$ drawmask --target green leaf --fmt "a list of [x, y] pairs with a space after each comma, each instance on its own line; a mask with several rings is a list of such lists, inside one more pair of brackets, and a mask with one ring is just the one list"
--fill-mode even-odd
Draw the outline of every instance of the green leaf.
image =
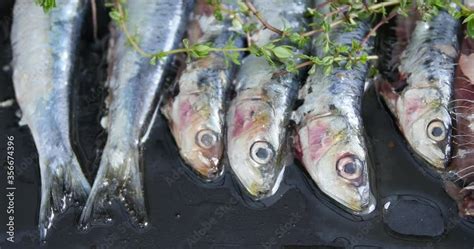
[[241, 12], [245, 12], [249, 11], [248, 6], [244, 3], [240, 1], [237, 3]]
[[324, 45], [323, 50], [323, 51], [325, 54], [329, 52], [330, 49], [329, 44], [327, 41]]
[[187, 38], [183, 39], [182, 43], [183, 43], [184, 48], [189, 49], [189, 39], [185, 39]]
[[332, 65], [333, 61], [334, 61], [334, 57], [332, 56], [327, 56], [323, 58], [321, 62], [323, 66], [324, 65], [329, 66], [327, 65]]
[[256, 23], [251, 23], [247, 24], [243, 24], [242, 26], [242, 30], [246, 33], [249, 33], [254, 32], [257, 28], [257, 27]]
[[214, 17], [217, 19], [215, 20], [222, 21], [224, 18], [222, 12], [220, 9], [215, 9], [214, 12]]
[[120, 22], [122, 20], [122, 16], [120, 12], [119, 13], [116, 9], [112, 9], [109, 13], [110, 18], [115, 21]]
[[333, 69], [332, 65], [329, 65], [325, 67], [324, 70], [325, 75], [329, 75], [332, 71]]
[[312, 65], [312, 66], [308, 72], [309, 75], [311, 75], [315, 73], [316, 69], [316, 65]]
[[466, 28], [467, 33], [470, 38], [474, 38], [474, 19], [471, 20], [467, 23]]
[[293, 56], [293, 54], [292, 47], [288, 46], [278, 46], [273, 49], [274, 56], [275, 55], [277, 58], [282, 59], [287, 59]]
[[359, 59], [361, 63], [365, 64], [366, 63], [368, 59], [368, 55], [367, 54], [363, 54]]
[[261, 52], [259, 47], [258, 47], [254, 44], [253, 44], [249, 47], [249, 51], [251, 55], [252, 54], [258, 57], [258, 56], [262, 56]]
[[150, 64], [152, 65], [156, 65], [158, 58], [156, 55], [153, 55], [150, 60]]
[[35, 0], [36, 4], [37, 4], [42, 7], [45, 12], [49, 12], [52, 9], [56, 7], [56, 0]]
[[240, 30], [242, 30], [243, 27], [241, 22], [237, 19], [233, 19], [232, 21], [232, 25], [235, 29]]
[[211, 47], [209, 45], [205, 44], [196, 44], [192, 46], [192, 54], [195, 55], [193, 56], [198, 58], [207, 56], [209, 54]]
[[344, 45], [341, 45], [336, 47], [336, 51], [339, 53], [345, 53], [349, 52], [350, 48], [348, 46]]
[[463, 24], [468, 22], [472, 20], [474, 17], [474, 13], [472, 14], [471, 14], [463, 20]]

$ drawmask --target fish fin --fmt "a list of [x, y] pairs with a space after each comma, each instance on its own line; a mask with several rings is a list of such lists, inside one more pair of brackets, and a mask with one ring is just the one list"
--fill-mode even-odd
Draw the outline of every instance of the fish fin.
[[111, 201], [116, 200], [125, 207], [130, 217], [133, 224], [140, 228], [146, 227], [148, 222], [147, 214], [145, 208], [142, 181], [142, 176], [139, 165], [139, 150], [137, 146], [126, 146], [113, 145], [105, 147], [98, 172], [89, 197], [80, 217], [79, 226], [82, 230], [86, 230], [92, 222], [106, 223], [111, 221]]
[[54, 217], [64, 212], [70, 207], [76, 205], [81, 206], [85, 203], [90, 192], [90, 185], [83, 173], [75, 156], [72, 156], [70, 159], [55, 157], [41, 163], [41, 200], [39, 218], [39, 222], [40, 240], [43, 241], [46, 239], [49, 228], [51, 228]]
[[382, 80], [379, 80], [376, 85], [377, 85], [377, 91], [382, 97], [385, 103], [390, 110], [395, 116], [396, 114], [396, 104], [398, 100], [399, 96], [399, 94], [393, 90], [392, 86], [387, 82]]

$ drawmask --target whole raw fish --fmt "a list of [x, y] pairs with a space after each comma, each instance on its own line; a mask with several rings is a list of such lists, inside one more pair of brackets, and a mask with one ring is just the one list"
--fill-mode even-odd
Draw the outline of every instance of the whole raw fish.
[[[131, 47], [123, 31], [118, 28], [117, 36], [112, 38], [114, 46], [111, 50], [112, 66], [112, 71], [108, 81], [109, 91], [109, 108], [107, 128], [108, 136], [103, 152], [98, 172], [93, 185], [90, 196], [82, 213], [80, 221], [83, 228], [87, 227], [91, 220], [109, 221], [110, 217], [110, 201], [115, 199], [119, 201], [127, 210], [132, 222], [139, 227], [144, 227], [148, 224], [143, 194], [143, 177], [140, 168], [140, 150], [152, 121], [157, 105], [158, 100], [157, 96], [171, 57], [158, 61], [156, 65], [152, 65], [149, 58], [145, 57]], [[149, 53], [171, 50], [178, 45], [184, 32], [184, 25], [189, 14], [188, 9], [193, 1], [181, 0], [130, 0], [124, 3], [124, 8], [127, 13], [126, 24], [128, 32], [138, 36], [136, 39], [140, 48]]]
[[[368, 64], [359, 63], [351, 69], [346, 69], [344, 65], [334, 67], [331, 73], [326, 74], [323, 66], [317, 66], [314, 74], [310, 75], [300, 93], [300, 99], [304, 100], [303, 104], [296, 110], [294, 116], [297, 122], [297, 141], [296, 146], [298, 156], [308, 172], [321, 191], [351, 211], [358, 214], [368, 213], [375, 209], [375, 199], [371, 193], [369, 178], [369, 170], [367, 164], [369, 159], [364, 138], [364, 129], [361, 116], [361, 102], [364, 92], [364, 86], [368, 70]], [[370, 30], [369, 24], [360, 20], [358, 25], [351, 31], [347, 31], [343, 28], [338, 28], [332, 31], [330, 35], [332, 41], [340, 45], [351, 46], [352, 41], [362, 42]], [[322, 55], [321, 46], [315, 44], [316, 55]], [[369, 39], [365, 52], [371, 52], [371, 40]]]
[[464, 217], [469, 216], [474, 216], [474, 40], [469, 38], [465, 38], [462, 44], [461, 51], [454, 84], [453, 111], [454, 111], [455, 123], [453, 130], [453, 154], [452, 159], [448, 167], [448, 171], [445, 177], [445, 186], [447, 191], [458, 203], [459, 214]]
[[[224, 141], [226, 101], [228, 94], [228, 90], [231, 85], [231, 80], [234, 74], [235, 68], [233, 63], [226, 63], [223, 53], [211, 53], [208, 57], [195, 60], [187, 64], [185, 69], [177, 80], [175, 89], [178, 93], [170, 98], [162, 109], [163, 114], [167, 117], [171, 130], [184, 161], [190, 166], [205, 180], [213, 180], [222, 174], [223, 170], [221, 162], [224, 149]], [[213, 7], [203, 0], [198, 0], [188, 30], [190, 44], [211, 42], [213, 47], [224, 47], [229, 41], [234, 40], [234, 46], [243, 46], [242, 37], [233, 28], [230, 20], [219, 21], [215, 19]], [[235, 9], [237, 4], [235, 3], [223, 5], [228, 9]]]
[[[281, 69], [276, 68], [267, 63], [263, 57], [257, 57], [250, 54], [243, 62], [236, 78], [236, 97], [233, 99], [227, 115], [227, 122], [228, 126], [227, 139], [228, 144], [227, 151], [230, 165], [238, 180], [252, 197], [257, 199], [270, 196], [276, 192], [284, 173], [284, 166], [289, 163], [288, 156], [291, 152], [287, 141], [289, 120], [293, 105], [296, 99], [300, 80], [300, 75], [289, 73], [281, 73]], [[297, 31], [307, 25], [303, 15], [310, 1], [279, 0], [275, 1], [255, 0], [253, 4], [266, 21], [280, 29], [287, 27]], [[262, 46], [275, 37], [275, 33], [267, 29], [263, 29], [254, 36], [256, 44]]]
[[[394, 49], [390, 46], [384, 47], [388, 51], [404, 51], [400, 54], [386, 53], [381, 60], [381, 64], [390, 64], [385, 61], [392, 61], [396, 58], [395, 63], [391, 63], [392, 69], [387, 71], [382, 70], [384, 81], [378, 83], [379, 91], [383, 99], [395, 118], [402, 133], [415, 153], [424, 159], [437, 170], [443, 170], [449, 158], [451, 149], [450, 142], [452, 124], [450, 114], [450, 102], [452, 95], [452, 89], [455, 61], [458, 55], [458, 40], [459, 22], [445, 11], [441, 11], [429, 21], [417, 21], [413, 31], [409, 34], [403, 34], [408, 43], [404, 49]], [[400, 34], [392, 32], [395, 37]], [[399, 46], [394, 43], [394, 47]]]
[[90, 186], [82, 171], [71, 145], [70, 136], [70, 102], [69, 98], [72, 88], [72, 70], [84, 14], [88, 1], [84, 0], [57, 0], [57, 6], [47, 13], [32, 0], [17, 0], [15, 4], [11, 37], [13, 52], [13, 79], [16, 97], [22, 112], [22, 121], [28, 125], [33, 136], [39, 157], [41, 180], [41, 200], [39, 218], [40, 239], [44, 240], [55, 217], [76, 203], [83, 205], [90, 191]]

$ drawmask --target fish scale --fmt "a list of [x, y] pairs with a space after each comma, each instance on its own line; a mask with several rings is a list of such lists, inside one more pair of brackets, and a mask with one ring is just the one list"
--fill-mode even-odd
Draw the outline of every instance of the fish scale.
[[[450, 103], [453, 92], [452, 86], [454, 77], [455, 61], [458, 54], [458, 35], [460, 26], [459, 21], [443, 10], [437, 15], [428, 21], [417, 21], [414, 29], [411, 33], [408, 44], [400, 55], [384, 51], [396, 47], [396, 43], [381, 48], [381, 64], [390, 59], [396, 61], [397, 70], [392, 70], [393, 74], [383, 69], [381, 78], [377, 85], [381, 96], [395, 118], [400, 129], [412, 149], [436, 170], [443, 171], [449, 159], [451, 148], [450, 144], [452, 123], [450, 114], [451, 108]], [[397, 37], [397, 32], [389, 32], [382, 37]], [[386, 57], [391, 54], [395, 59]]]
[[[284, 174], [284, 169], [291, 159], [289, 157], [288, 127], [291, 111], [296, 100], [301, 78], [301, 74], [282, 72], [283, 68], [279, 68], [271, 65], [262, 57], [257, 57], [253, 55], [249, 55], [242, 61], [242, 65], [235, 79], [235, 88], [236, 96], [231, 102], [227, 116], [228, 129], [227, 134], [227, 153], [230, 165], [236, 177], [248, 194], [255, 199], [262, 199], [273, 195], [278, 189]], [[310, 1], [299, 1], [279, 0], [271, 2], [264, 0], [257, 0], [252, 2], [265, 20], [278, 29], [290, 28], [297, 32], [304, 28], [307, 24], [303, 14], [310, 5]], [[253, 41], [260, 46], [267, 44], [271, 40], [279, 36], [268, 29], [262, 29], [252, 36]]]
[[[135, 51], [128, 43], [126, 34], [118, 27], [116, 34], [112, 37], [114, 46], [110, 49], [111, 57], [111, 74], [107, 83], [109, 88], [108, 105], [108, 115], [106, 127], [108, 135], [102, 155], [98, 171], [89, 197], [81, 215], [80, 224], [83, 229], [87, 229], [89, 224], [97, 221], [108, 222], [111, 218], [110, 201], [117, 200], [126, 209], [133, 224], [141, 228], [148, 224], [143, 191], [143, 178], [140, 165], [141, 157], [140, 151], [152, 124], [155, 111], [157, 106], [159, 91], [164, 80], [172, 57], [169, 56], [159, 61], [154, 65], [150, 63], [150, 59]], [[184, 33], [184, 27], [193, 1], [177, 0], [132, 0], [123, 4], [127, 17], [125, 23], [129, 33], [138, 35], [137, 42], [141, 49], [149, 53], [154, 53], [160, 51], [168, 51], [177, 47]]]
[[[309, 76], [300, 92], [300, 98], [303, 102], [294, 113], [294, 117], [297, 123], [297, 148], [300, 159], [313, 180], [322, 192], [350, 211], [357, 214], [364, 214], [373, 211], [375, 207], [375, 200], [370, 189], [367, 148], [365, 144], [364, 129], [361, 117], [361, 103], [369, 64], [358, 63], [350, 69], [346, 69], [343, 65], [335, 66], [330, 73], [326, 75], [324, 66], [315, 66], [315, 73]], [[358, 25], [349, 31], [344, 31], [344, 27], [337, 28], [330, 33], [331, 41], [339, 45], [351, 46], [353, 41], [362, 41], [370, 30], [370, 24], [364, 21], [359, 21]], [[317, 56], [323, 56], [322, 47], [315, 37], [313, 53]], [[364, 52], [370, 52], [372, 47], [372, 39], [369, 39]]]
[[[162, 112], [168, 120], [169, 126], [178, 147], [181, 156], [184, 160], [197, 174], [203, 181], [213, 181], [223, 174], [224, 169], [222, 163], [222, 159], [224, 150], [225, 114], [231, 81], [236, 71], [236, 65], [231, 62], [227, 62], [223, 53], [211, 53], [208, 57], [196, 59], [190, 58], [184, 69], [176, 80], [175, 87], [178, 93], [169, 97], [162, 108]], [[243, 47], [243, 35], [232, 26], [231, 20], [224, 19], [220, 21], [215, 18], [213, 7], [203, 0], [199, 0], [191, 17], [188, 30], [189, 41], [191, 46], [197, 43], [212, 43], [213, 47], [223, 48], [229, 41], [233, 41], [235, 47]], [[227, 1], [224, 7], [228, 9], [237, 9], [237, 1]]]
[[38, 151], [41, 176], [41, 200], [39, 216], [39, 223], [40, 239], [44, 241], [55, 217], [77, 202], [83, 205], [90, 191], [90, 186], [82, 171], [72, 147], [70, 139], [70, 102], [69, 98], [72, 88], [72, 69], [84, 14], [88, 1], [84, 0], [57, 0], [57, 7], [47, 13], [33, 1], [25, 0], [18, 0], [15, 4], [11, 37], [13, 52], [13, 78], [16, 97], [22, 112], [22, 121], [29, 127]]

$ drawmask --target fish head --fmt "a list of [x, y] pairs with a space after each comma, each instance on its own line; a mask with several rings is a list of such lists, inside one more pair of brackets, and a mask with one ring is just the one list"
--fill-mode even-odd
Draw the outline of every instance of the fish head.
[[211, 106], [197, 94], [181, 95], [173, 101], [172, 106], [168, 108], [167, 115], [171, 125], [170, 126], [178, 148], [183, 159], [199, 176], [206, 180], [214, 180], [222, 175], [223, 169], [221, 161], [224, 149], [223, 128], [223, 111], [219, 108], [215, 106]]
[[365, 144], [361, 131], [351, 126], [347, 116], [332, 115], [315, 118], [306, 123], [298, 132], [302, 161], [306, 169], [320, 189], [324, 193], [352, 212], [358, 214], [364, 214], [372, 212], [375, 207], [375, 199], [371, 193], [368, 174], [367, 155]]
[[445, 169], [447, 163], [450, 155], [451, 148], [450, 143], [452, 126], [451, 117], [447, 107], [440, 102], [441, 97], [437, 90], [433, 88], [419, 88], [417, 89], [409, 89], [403, 93], [396, 105], [399, 125], [406, 139], [414, 151], [436, 169], [441, 170]]
[[269, 103], [260, 99], [256, 100], [247, 100], [243, 101], [231, 108], [229, 113], [230, 117], [228, 124], [228, 153], [229, 162], [237, 178], [250, 195], [256, 199], [264, 198], [272, 195], [276, 192], [283, 173], [283, 161], [279, 152], [281, 147], [280, 136], [283, 131], [276, 123], [273, 109]]

